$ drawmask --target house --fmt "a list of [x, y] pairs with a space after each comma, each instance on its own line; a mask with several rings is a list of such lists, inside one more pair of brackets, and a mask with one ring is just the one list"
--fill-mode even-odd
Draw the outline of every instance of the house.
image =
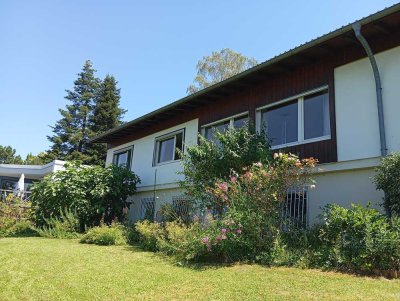
[[64, 161], [56, 160], [44, 165], [28, 165], [6, 164], [0, 164], [0, 198], [4, 197], [4, 196], [14, 192], [17, 190], [17, 186], [20, 186], [25, 194], [29, 194], [29, 188], [33, 182], [41, 179], [48, 174], [57, 171], [62, 170], [65, 163]]
[[[400, 5], [397, 4], [311, 41], [277, 56], [233, 77], [186, 97], [95, 137], [92, 142], [108, 144], [107, 164], [125, 164], [141, 177], [142, 183], [133, 199], [129, 217], [134, 220], [143, 218], [149, 214], [156, 217], [160, 206], [164, 201], [178, 204], [184, 197], [178, 183], [182, 176], [176, 173], [183, 169], [174, 149], [196, 144], [198, 131], [208, 136], [212, 129], [240, 126], [244, 121], [253, 120], [258, 128], [265, 123], [274, 151], [285, 150], [303, 157], [316, 157], [320, 163], [315, 173], [316, 188], [304, 188], [304, 193], [294, 191], [288, 192], [287, 204], [287, 215], [303, 219], [307, 223], [315, 222], [323, 206], [329, 203], [336, 203], [347, 206], [352, 202], [364, 204], [371, 201], [378, 209], [384, 193], [376, 190], [372, 180], [374, 168], [380, 164], [381, 157], [400, 150]], [[372, 68], [375, 59], [379, 73]]]

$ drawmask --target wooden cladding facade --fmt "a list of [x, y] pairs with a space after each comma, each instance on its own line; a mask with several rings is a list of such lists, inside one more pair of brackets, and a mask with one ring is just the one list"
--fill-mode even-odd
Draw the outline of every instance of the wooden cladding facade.
[[[284, 150], [297, 154], [301, 157], [313, 157], [318, 159], [320, 163], [337, 162], [337, 157], [334, 73], [335, 68], [362, 58], [366, 57], [365, 51], [351, 32], [327, 41], [322, 45], [317, 45], [273, 65], [266, 70], [261, 70], [249, 76], [249, 80], [243, 79], [227, 87], [222, 86], [215, 90], [212, 95], [201, 96], [183, 105], [172, 108], [153, 117], [151, 122], [143, 121], [128, 133], [116, 133], [108, 142], [110, 148], [132, 141], [185, 122], [198, 118], [199, 122], [199, 132], [203, 125], [208, 124], [247, 111], [251, 120], [255, 121], [255, 116], [257, 108], [324, 86], [328, 86], [329, 92], [329, 102], [331, 139], [289, 147]], [[390, 30], [382, 30], [382, 26], [374, 28], [376, 24], [365, 26], [364, 32], [369, 33], [368, 40], [374, 53], [378, 53], [400, 45], [400, 17], [400, 13], [387, 18], [387, 24], [393, 24]]]

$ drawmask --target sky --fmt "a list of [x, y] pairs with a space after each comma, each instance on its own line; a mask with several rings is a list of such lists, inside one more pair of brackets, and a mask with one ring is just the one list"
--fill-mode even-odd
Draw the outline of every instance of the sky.
[[60, 119], [59, 108], [64, 108], [67, 103], [65, 89], [73, 89], [73, 83], [86, 60], [91, 59], [100, 79], [107, 74], [115, 75], [121, 90], [121, 106], [128, 110], [123, 121], [131, 120], [185, 96], [187, 87], [194, 80], [198, 59], [227, 47], [261, 62], [326, 33], [396, 3], [398, 1], [357, 0], [249, 1], [229, 0], [176, 1], [90, 0], [25, 0], [0, 0], [0, 145], [11, 145], [24, 158], [29, 152], [35, 154], [49, 149], [50, 145], [46, 137], [52, 133], [50, 126]]

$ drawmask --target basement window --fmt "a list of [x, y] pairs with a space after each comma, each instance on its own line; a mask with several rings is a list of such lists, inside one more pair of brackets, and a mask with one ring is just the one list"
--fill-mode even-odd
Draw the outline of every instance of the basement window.
[[128, 147], [130, 148], [127, 148], [114, 152], [113, 159], [113, 164], [117, 166], [124, 167], [125, 167], [130, 170], [131, 166], [132, 157], [133, 147]]
[[330, 123], [329, 102], [328, 90], [325, 87], [320, 89], [284, 100], [278, 102], [261, 108], [257, 111], [259, 123], [265, 131], [271, 143], [271, 147], [275, 149], [324, 140], [331, 139]]
[[184, 130], [180, 130], [157, 138], [156, 139], [155, 144], [154, 161], [154, 165], [176, 161], [182, 159], [180, 154], [183, 150], [184, 138]]

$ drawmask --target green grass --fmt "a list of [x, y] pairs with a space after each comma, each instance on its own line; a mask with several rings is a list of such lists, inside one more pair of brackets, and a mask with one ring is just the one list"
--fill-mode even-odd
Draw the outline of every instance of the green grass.
[[304, 270], [293, 268], [268, 268], [257, 265], [216, 266], [205, 268], [191, 268], [177, 266], [170, 261], [148, 252], [144, 252], [133, 247], [115, 246], [106, 247], [91, 245], [79, 244], [77, 240], [66, 240], [35, 238], [0, 238], [0, 300], [380, 300], [400, 300], [400, 280], [390, 280], [379, 278], [369, 278], [316, 270]]

